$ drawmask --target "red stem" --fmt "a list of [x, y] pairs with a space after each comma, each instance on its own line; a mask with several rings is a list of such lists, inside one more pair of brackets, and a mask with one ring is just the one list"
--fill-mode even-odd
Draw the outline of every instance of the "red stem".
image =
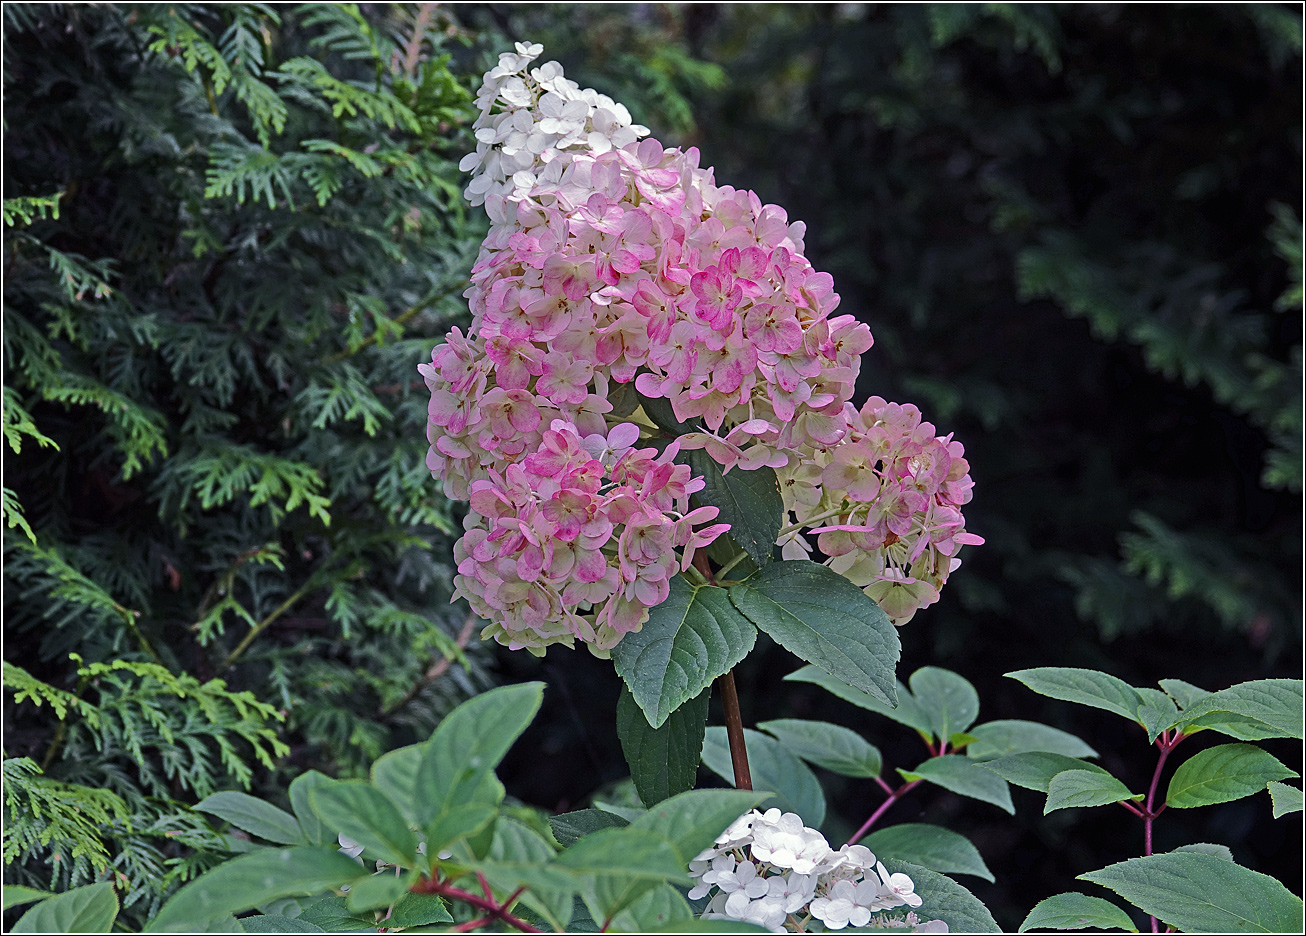
[[[1185, 736], [1177, 730], [1173, 737], [1164, 731], [1156, 742], [1160, 752], [1142, 812], [1144, 823], [1144, 836], [1145, 856], [1151, 856], [1153, 852], [1153, 820], [1166, 808], [1163, 803], [1159, 809], [1154, 809], [1155, 796], [1168, 754], [1172, 751]], [[1158, 919], [1154, 916], [1150, 916], [1151, 932], [1155, 933], [1159, 932]]]
[[857, 842], [866, 835], [872, 826], [891, 805], [920, 783], [919, 779], [904, 784], [892, 791], [886, 799], [871, 815], [866, 821], [848, 840], [849, 845]]
[[725, 715], [727, 733], [735, 780], [736, 790], [753, 790], [740, 707], [732, 670], [724, 674], [718, 681], [720, 687]]
[[520, 888], [501, 906], [489, 899], [433, 879], [418, 881], [410, 890], [415, 893], [433, 894], [464, 902], [488, 914], [487, 918], [468, 922], [476, 924], [458, 931], [469, 931], [496, 919], [523, 932], [538, 933], [542, 931], [512, 914], [507, 909], [524, 890]]

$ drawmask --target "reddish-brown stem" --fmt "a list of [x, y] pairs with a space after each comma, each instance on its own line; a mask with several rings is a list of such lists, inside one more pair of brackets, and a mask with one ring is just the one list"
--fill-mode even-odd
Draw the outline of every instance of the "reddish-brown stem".
[[1127, 801], [1119, 801], [1119, 804], [1140, 818], [1145, 814], [1131, 803]]
[[743, 731], [743, 723], [732, 669], [718, 679], [725, 713], [727, 734], [737, 790], [753, 790]]
[[892, 795], [894, 791], [882, 777], [876, 776], [874, 779], [877, 784], [884, 790], [886, 794]]
[[523, 893], [521, 888], [514, 892], [503, 905], [495, 903], [484, 879], [477, 874], [490, 897], [482, 897], [470, 892], [454, 887], [448, 883], [430, 879], [421, 880], [410, 889], [414, 893], [433, 894], [466, 903], [487, 914], [485, 919], [468, 921], [476, 926], [464, 924], [460, 931], [469, 931], [484, 925], [493, 920], [498, 920], [522, 932], [533, 933], [541, 932], [540, 930], [509, 912], [507, 908]]
[[871, 815], [866, 821], [849, 839], [847, 844], [854, 844], [866, 835], [874, 824], [892, 804], [923, 781], [917, 780], [906, 783], [891, 791], [888, 797]]
[[[1163, 803], [1159, 809], [1154, 807], [1156, 793], [1161, 775], [1168, 755], [1185, 736], [1177, 730], [1173, 735], [1163, 732], [1156, 742], [1160, 752], [1142, 812], [1144, 824], [1144, 836], [1145, 856], [1151, 856], [1153, 852], [1153, 821], [1165, 808]], [[1155, 933], [1159, 932], [1158, 918], [1150, 916], [1151, 932]]]

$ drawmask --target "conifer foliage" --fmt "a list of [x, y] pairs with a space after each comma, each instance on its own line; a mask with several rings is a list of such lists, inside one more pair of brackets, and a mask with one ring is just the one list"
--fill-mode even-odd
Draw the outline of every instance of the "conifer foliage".
[[142, 921], [171, 889], [244, 844], [188, 806], [215, 790], [245, 788], [319, 765], [347, 776], [394, 746], [428, 734], [445, 710], [486, 683], [458, 611], [450, 607], [449, 509], [430, 483], [425, 461], [426, 390], [412, 367], [457, 313], [478, 234], [465, 227], [456, 162], [472, 112], [468, 86], [451, 72], [444, 43], [466, 37], [432, 5], [363, 12], [354, 4], [5, 6], [4, 335], [6, 710], [5, 881], [58, 889], [120, 875], [129, 916]]

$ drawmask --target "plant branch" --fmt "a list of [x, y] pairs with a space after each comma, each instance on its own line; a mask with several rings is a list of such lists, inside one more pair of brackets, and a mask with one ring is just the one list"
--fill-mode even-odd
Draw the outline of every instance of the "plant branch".
[[777, 535], [777, 539], [781, 537], [810, 526], [822, 520], [837, 516], [843, 513], [850, 512], [842, 506], [841, 507], [827, 511], [799, 522], [782, 527]]
[[219, 668], [219, 672], [224, 672], [235, 663], [252, 642], [278, 618], [297, 603], [316, 586], [317, 576], [310, 576], [307, 582], [270, 613], [252, 629], [246, 635], [223, 661]]
[[848, 840], [847, 844], [854, 844], [864, 837], [879, 818], [898, 800], [923, 781], [915, 780], [906, 783], [891, 791], [886, 799], [871, 815], [866, 821]]
[[742, 790], [753, 790], [751, 775], [748, 761], [740, 707], [732, 669], [718, 679], [725, 711], [727, 733], [735, 779], [736, 788]]
[[727, 563], [717, 570], [716, 577], [719, 579], [723, 577], [738, 564], [748, 557], [748, 552], [741, 551], [730, 559]]
[[425, 879], [412, 886], [411, 891], [420, 894], [432, 894], [464, 902], [490, 915], [482, 920], [469, 922], [477, 924], [476, 927], [468, 926], [461, 931], [467, 931], [487, 924], [492, 920], [497, 920], [522, 932], [533, 933], [541, 932], [540, 930], [509, 912], [507, 908], [522, 892], [519, 888], [503, 906], [495, 903], [492, 896], [488, 898], [454, 887], [450, 884], [432, 879]]
[[[423, 677], [399, 702], [387, 709], [382, 709], [380, 714], [384, 717], [392, 716], [414, 700], [426, 686], [442, 677], [452, 664], [451, 657], [442, 656], [426, 672]], [[473, 613], [468, 615], [455, 641], [459, 649], [466, 649], [476, 625], [482, 618]]]
[[[454, 285], [427, 297], [397, 316], [391, 321], [391, 325], [401, 325], [432, 306], [446, 298], [465, 289], [469, 283], [461, 281]], [[381, 332], [375, 331], [355, 347], [323, 358], [320, 363], [327, 364], [339, 362], [355, 355], [364, 349], [378, 342]]]

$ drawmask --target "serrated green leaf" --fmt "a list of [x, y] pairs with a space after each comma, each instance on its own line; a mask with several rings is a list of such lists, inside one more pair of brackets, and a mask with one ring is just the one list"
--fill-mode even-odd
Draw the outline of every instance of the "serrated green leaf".
[[1265, 788], [1268, 782], [1299, 776], [1262, 748], [1244, 743], [1221, 745], [1201, 751], [1181, 764], [1170, 781], [1165, 802], [1167, 806], [1175, 808], [1191, 808], [1230, 801], [1254, 794]]
[[899, 773], [909, 781], [923, 779], [958, 794], [996, 805], [1011, 814], [1015, 814], [1008, 786], [1002, 778], [973, 761], [961, 755], [946, 755], [928, 759], [911, 771], [899, 769]]
[[941, 920], [947, 923], [952, 933], [998, 933], [1002, 931], [983, 903], [967, 889], [946, 876], [919, 865], [896, 859], [887, 859], [883, 862], [891, 873], [905, 873], [913, 880], [914, 893], [923, 899], [918, 916], [923, 920]]
[[327, 776], [315, 770], [311, 770], [301, 775], [291, 782], [289, 789], [289, 796], [296, 819], [306, 840], [309, 845], [322, 845], [334, 842], [314, 810], [309, 799], [311, 791], [320, 785], [332, 782]]
[[651, 805], [676, 794], [692, 789], [695, 782], [707, 720], [710, 689], [706, 689], [697, 697], [686, 702], [673, 712], [659, 728], [653, 728], [634, 700], [627, 686], [623, 685], [617, 706], [616, 716], [618, 737], [641, 801]]
[[427, 894], [418, 894], [410, 892], [395, 903], [387, 924], [391, 927], [410, 927], [434, 925], [453, 921], [446, 904], [439, 896]]
[[1178, 709], [1173, 699], [1163, 691], [1147, 688], [1135, 689], [1145, 701], [1138, 707], [1136, 720], [1147, 730], [1149, 744], [1155, 741], [1161, 733], [1170, 727], [1178, 715]]
[[730, 535], [760, 567], [772, 561], [772, 555], [784, 514], [784, 506], [774, 469], [764, 466], [753, 471], [733, 470], [724, 474], [720, 465], [703, 449], [682, 453], [681, 461], [689, 464], [695, 476], [702, 476], [706, 485], [693, 496], [698, 503], [717, 507], [720, 511], [715, 521], [730, 524]]
[[975, 726], [968, 731], [976, 738], [967, 748], [966, 753], [970, 758], [981, 761], [1029, 752], [1048, 752], [1074, 758], [1099, 756], [1096, 751], [1076, 736], [1044, 724], [1021, 720], [999, 720]]
[[687, 866], [683, 865], [679, 852], [667, 837], [647, 829], [630, 826], [624, 828], [605, 829], [584, 837], [556, 857], [552, 865], [570, 872], [598, 876], [615, 876], [654, 881], [678, 880], [687, 877]]
[[1048, 794], [1051, 779], [1063, 771], [1079, 770], [1093, 771], [1109, 776], [1106, 770], [1094, 764], [1063, 755], [1046, 752], [1027, 752], [980, 763], [983, 768], [994, 772], [1014, 785]]
[[907, 823], [880, 829], [860, 841], [880, 859], [894, 858], [916, 864], [944, 874], [964, 873], [974, 875], [990, 882], [995, 880], [979, 852], [971, 842], [963, 836], [946, 828], [929, 824]]
[[521, 898], [531, 909], [540, 914], [557, 930], [564, 930], [570, 921], [573, 904], [574, 886], [558, 888], [541, 887], [538, 881], [524, 881], [509, 865], [519, 865], [524, 862], [544, 865], [553, 860], [557, 852], [551, 843], [541, 835], [520, 821], [504, 816], [496, 825], [493, 839], [486, 858], [479, 868], [493, 887], [505, 897], [524, 884], [530, 884]]
[[[761, 791], [773, 791], [773, 795], [760, 804], [760, 808], [776, 807], [799, 815], [807, 826], [818, 828], [824, 820], [826, 809], [825, 797], [816, 777], [806, 765], [771, 737], [744, 728], [745, 742], [754, 789]], [[734, 776], [725, 727], [709, 727], [706, 733], [702, 756], [703, 764], [732, 785]]]
[[1060, 772], [1050, 780], [1044, 811], [1045, 815], [1059, 809], [1092, 807], [1128, 800], [1142, 800], [1142, 794], [1134, 794], [1119, 780], [1104, 772], [1077, 769]]
[[1279, 782], [1268, 782], [1267, 787], [1272, 799], [1273, 818], [1278, 818], [1289, 813], [1303, 811], [1303, 791]]
[[1099, 671], [1064, 667], [1039, 667], [1004, 674], [1021, 682], [1033, 691], [1045, 696], [1110, 711], [1132, 721], [1138, 721], [1138, 708], [1146, 703], [1137, 690], [1115, 677]]
[[231, 791], [214, 793], [195, 805], [194, 809], [215, 815], [239, 829], [268, 841], [286, 845], [307, 844], [299, 823], [294, 816], [266, 802], [244, 793]]
[[321, 927], [298, 918], [293, 918], [278, 914], [263, 914], [243, 918], [238, 921], [241, 931], [248, 933], [316, 933], [327, 932]]
[[866, 778], [879, 776], [882, 764], [880, 752], [854, 731], [828, 722], [796, 719], [781, 719], [759, 723], [758, 728], [772, 735], [790, 752], [808, 762], [845, 776]]
[[1158, 683], [1162, 688], [1175, 702], [1180, 710], [1186, 709], [1201, 699], [1212, 693], [1179, 679], [1161, 679]]
[[1097, 871], [1079, 875], [1079, 879], [1088, 880], [1109, 888], [1143, 911], [1182, 931], [1247, 933], [1254, 932], [1294, 933], [1303, 931], [1303, 902], [1275, 879], [1209, 855], [1189, 853], [1167, 853], [1122, 861]]
[[730, 670], [746, 656], [756, 641], [756, 627], [731, 604], [725, 589], [709, 586], [692, 586], [680, 576], [673, 576], [668, 599], [650, 610], [650, 616], [639, 632], [626, 634], [611, 653], [616, 668], [652, 727], [660, 727], [672, 712], [710, 687], [713, 681]]
[[[310, 903], [296, 919], [313, 925], [325, 931], [333, 932], [376, 928], [373, 913], [353, 914], [347, 909], [345, 896], [333, 896]], [[361, 868], [360, 873], [365, 873]]]
[[895, 668], [901, 652], [897, 632], [883, 611], [854, 584], [821, 564], [806, 560], [790, 560], [772, 563], [729, 590], [732, 603], [747, 618], [792, 653], [852, 687], [871, 694], [891, 706], [896, 704]]
[[766, 794], [749, 791], [711, 789], [685, 792], [658, 803], [633, 821], [632, 827], [655, 833], [668, 839], [680, 854], [685, 866], [702, 851], [711, 845], [715, 838], [740, 816], [764, 801]]
[[601, 809], [592, 808], [565, 813], [550, 817], [549, 822], [557, 841], [565, 847], [573, 844], [582, 837], [605, 828], [620, 827], [630, 824], [628, 820]]
[[3, 890], [3, 909], [7, 910], [13, 907], [42, 900], [56, 895], [52, 892], [44, 891], [19, 885], [4, 885]]
[[472, 802], [452, 805], [437, 815], [424, 829], [429, 853], [437, 853], [459, 839], [473, 837], [485, 831], [498, 815], [498, 807], [491, 802]]
[[346, 906], [348, 910], [355, 913], [387, 907], [398, 901], [409, 890], [405, 877], [396, 876], [391, 870], [353, 881], [346, 899]]
[[223, 863], [183, 887], [167, 901], [145, 929], [150, 932], [191, 932], [197, 921], [245, 911], [283, 897], [310, 897], [369, 875], [362, 866], [333, 848], [298, 846], [281, 849], [263, 849]]
[[1233, 863], [1234, 858], [1230, 849], [1225, 845], [1210, 843], [1194, 843], [1182, 846], [1171, 850], [1176, 853], [1183, 853], [1187, 852], [1210, 855]]
[[66, 892], [42, 900], [23, 914], [10, 932], [19, 933], [109, 933], [120, 909], [112, 882], [107, 882], [74, 888]]
[[1201, 698], [1179, 716], [1170, 727], [1179, 727], [1186, 733], [1191, 733], [1191, 728], [1215, 728], [1226, 720], [1219, 713], [1228, 713], [1238, 717], [1239, 722], [1250, 720], [1253, 728], [1269, 733], [1248, 740], [1256, 740], [1267, 737], [1280, 737], [1303, 738], [1303, 684], [1301, 680], [1281, 679], [1268, 679], [1242, 683]]
[[931, 726], [928, 718], [905, 685], [895, 680], [897, 707], [890, 706], [876, 697], [843, 683], [817, 667], [809, 665], [787, 675], [784, 680], [806, 682], [820, 686], [836, 696], [857, 706], [884, 716], [915, 730], [927, 738], [931, 738]]
[[417, 774], [421, 764], [423, 749], [420, 743], [399, 748], [387, 753], [373, 762], [370, 772], [373, 785], [390, 798], [411, 823], [418, 824], [419, 820], [416, 806]]
[[626, 909], [617, 914], [613, 921], [613, 929], [617, 931], [634, 932], [646, 932], [655, 931], [675, 921], [692, 918], [692, 910], [682, 894], [669, 884], [660, 884], [631, 903]]
[[369, 857], [407, 868], [417, 866], [417, 839], [395, 804], [384, 794], [365, 781], [334, 781], [316, 787], [310, 794], [310, 801], [325, 827], [364, 846]]
[[1052, 929], [1063, 930], [1088, 928], [1101, 929], [1121, 929], [1130, 932], [1138, 932], [1137, 927], [1124, 910], [1107, 900], [1078, 893], [1063, 893], [1040, 901], [1027, 916], [1018, 931], [1022, 933], [1035, 929]]
[[951, 671], [937, 667], [927, 666], [910, 675], [909, 684], [913, 697], [929, 718], [933, 735], [937, 739], [946, 740], [955, 732], [965, 732], [974, 723], [979, 711], [979, 697], [973, 685], [961, 676]]

